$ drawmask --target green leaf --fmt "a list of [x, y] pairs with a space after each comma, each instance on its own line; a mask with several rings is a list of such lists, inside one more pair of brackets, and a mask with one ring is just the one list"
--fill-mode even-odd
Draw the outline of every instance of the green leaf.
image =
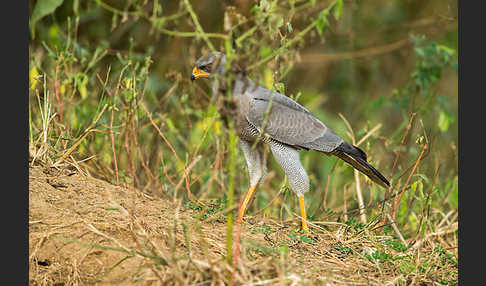
[[87, 95], [87, 89], [88, 77], [87, 75], [82, 73], [77, 73], [76, 76], [75, 81], [76, 79], [76, 84], [78, 91], [80, 94], [82, 99], [86, 99]]
[[52, 13], [62, 4], [64, 0], [38, 0], [36, 3], [31, 16], [30, 22], [32, 35], [34, 36], [35, 28], [35, 23], [42, 18], [47, 15]]
[[417, 55], [421, 57], [424, 57], [425, 55], [424, 50], [420, 47], [415, 47], [414, 50]]
[[263, 46], [262, 48], [261, 46], [260, 52], [260, 56], [261, 58], [265, 58], [266, 57], [272, 53], [272, 49], [268, 46]]
[[417, 187], [418, 181], [416, 181], [412, 183], [410, 192], [411, 194], [415, 194], [416, 189]]
[[318, 32], [319, 36], [323, 36], [322, 35], [324, 28], [328, 23], [327, 16], [329, 12], [327, 11], [329, 10], [324, 10], [320, 12], [316, 23], [316, 28]]
[[408, 274], [414, 271], [415, 269], [415, 265], [407, 261], [404, 261], [400, 263], [399, 268], [402, 274]]
[[340, 15], [342, 14], [343, 0], [340, 0], [336, 2], [335, 7], [334, 7], [332, 12], [335, 19], [338, 20], [339, 20]]
[[300, 235], [300, 239], [303, 243], [304, 242], [311, 244], [315, 244], [310, 237], [303, 235], [301, 237]]
[[447, 112], [441, 111], [439, 115], [438, 121], [438, 125], [439, 129], [443, 132], [446, 132], [448, 129], [450, 125], [450, 124], [454, 122], [454, 117], [448, 114]]
[[417, 182], [418, 188], [419, 197], [421, 201], [427, 200], [426, 199], [426, 197], [424, 192], [423, 191], [423, 185], [422, 180], [418, 180]]
[[450, 55], [454, 55], [456, 54], [456, 50], [443, 45], [438, 44], [437, 47], [439, 49], [446, 52], [446, 53]]

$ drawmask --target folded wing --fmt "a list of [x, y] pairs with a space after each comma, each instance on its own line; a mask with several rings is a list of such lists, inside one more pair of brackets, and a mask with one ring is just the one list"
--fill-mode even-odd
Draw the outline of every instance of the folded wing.
[[315, 150], [323, 152], [331, 152], [339, 146], [343, 141], [337, 134], [314, 116], [305, 108], [287, 96], [261, 88], [258, 88], [252, 91], [247, 120], [260, 131], [264, 130], [264, 134], [280, 142], [301, 148]]

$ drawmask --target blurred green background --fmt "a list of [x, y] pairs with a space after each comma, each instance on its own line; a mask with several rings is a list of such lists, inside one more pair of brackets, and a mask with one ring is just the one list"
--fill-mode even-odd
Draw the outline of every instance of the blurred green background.
[[[189, 189], [195, 198], [225, 200], [227, 188], [228, 130], [224, 119], [217, 112], [218, 101], [212, 96], [209, 81], [190, 82], [190, 73], [196, 59], [210, 50], [210, 44], [217, 50], [226, 51], [225, 38], [237, 56], [236, 61], [245, 68], [267, 58], [271, 59], [248, 71], [251, 77], [267, 88], [280, 91], [295, 99], [347, 141], [358, 140], [369, 134], [360, 146], [368, 155], [368, 160], [392, 182], [394, 194], [403, 191], [397, 214], [397, 222], [408, 236], [420, 230], [434, 230], [434, 224], [450, 212], [457, 214], [458, 144], [457, 106], [458, 102], [458, 38], [457, 1], [442, 0], [296, 1], [189, 1], [29, 0], [30, 22], [29, 67], [30, 72], [29, 113], [30, 146], [34, 155], [51, 163], [63, 162], [92, 175], [114, 183], [131, 185], [157, 196], [187, 198]], [[355, 179], [352, 168], [337, 159], [314, 152], [302, 152], [301, 159], [311, 178], [311, 191], [306, 196], [311, 220], [358, 220]], [[248, 211], [249, 216], [256, 213], [284, 219], [294, 218], [298, 208], [295, 196], [286, 185], [284, 174], [269, 156], [269, 174]], [[380, 213], [385, 191], [359, 175], [367, 215], [372, 217]], [[238, 200], [249, 186], [246, 165], [241, 152], [237, 150], [235, 195]], [[353, 127], [351, 134], [343, 118]]]

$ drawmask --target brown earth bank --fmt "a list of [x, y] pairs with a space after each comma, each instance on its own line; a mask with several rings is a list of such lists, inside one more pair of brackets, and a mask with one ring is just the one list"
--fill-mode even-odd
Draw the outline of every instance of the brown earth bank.
[[[330, 222], [329, 227], [314, 225], [311, 235], [303, 235], [295, 222], [284, 223], [263, 218], [253, 219], [254, 224], [242, 225], [235, 272], [231, 263], [226, 263], [226, 236], [227, 226], [224, 211], [211, 211], [218, 207], [214, 201], [205, 202], [203, 208], [200, 204], [175, 201], [171, 198], [155, 198], [136, 189], [122, 187], [70, 170], [60, 170], [32, 165], [29, 169], [29, 279], [31, 285], [228, 285], [232, 279], [235, 285], [452, 285], [457, 279], [457, 262], [445, 261], [444, 252], [436, 253], [437, 245], [444, 249], [451, 246], [443, 239], [438, 240], [433, 237], [420, 243], [420, 247], [402, 251], [393, 246], [393, 237], [385, 235], [378, 235], [366, 230], [357, 231], [344, 224]], [[422, 266], [427, 262], [433, 269]]]

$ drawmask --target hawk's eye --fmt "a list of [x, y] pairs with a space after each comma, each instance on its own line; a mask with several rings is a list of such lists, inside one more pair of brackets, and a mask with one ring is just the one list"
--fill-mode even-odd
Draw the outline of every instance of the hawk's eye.
[[209, 69], [209, 65], [203, 65], [198, 68], [208, 73], [210, 72]]

